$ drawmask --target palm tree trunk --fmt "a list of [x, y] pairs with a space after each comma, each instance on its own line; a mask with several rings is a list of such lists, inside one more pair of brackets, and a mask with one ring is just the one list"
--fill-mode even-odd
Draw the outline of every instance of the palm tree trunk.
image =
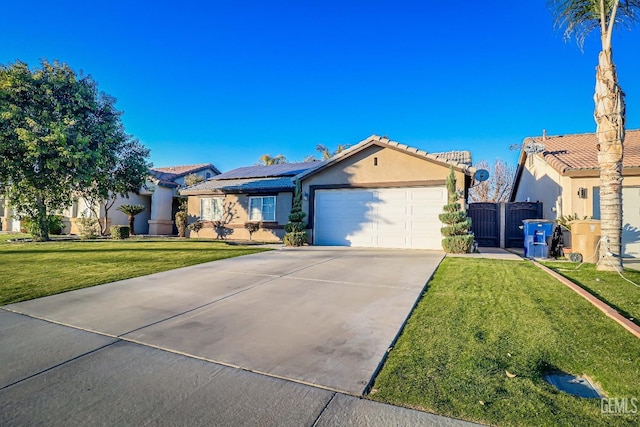
[[135, 216], [133, 215], [129, 215], [128, 218], [129, 221], [130, 235], [135, 235], [134, 230], [134, 224]]
[[[624, 94], [619, 86], [616, 70], [612, 58], [612, 52], [610, 47], [606, 47], [599, 53], [599, 62], [596, 71], [596, 84], [594, 97], [595, 107], [594, 116], [597, 126], [598, 149], [598, 162], [600, 170], [600, 206], [602, 239], [597, 270], [622, 271], [621, 246], [622, 222], [622, 171], [623, 145], [625, 134], [625, 111]], [[616, 256], [610, 256], [606, 254], [611, 252]]]

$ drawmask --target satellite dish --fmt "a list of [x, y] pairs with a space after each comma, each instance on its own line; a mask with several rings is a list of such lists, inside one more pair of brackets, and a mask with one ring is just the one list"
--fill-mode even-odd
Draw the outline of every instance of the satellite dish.
[[488, 171], [483, 169], [480, 169], [476, 171], [474, 175], [474, 179], [479, 182], [481, 182], [486, 181], [489, 177], [489, 173]]

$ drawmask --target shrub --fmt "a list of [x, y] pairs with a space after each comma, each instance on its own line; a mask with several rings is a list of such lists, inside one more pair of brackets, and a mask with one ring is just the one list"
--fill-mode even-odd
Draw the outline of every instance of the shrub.
[[187, 212], [183, 210], [179, 210], [175, 215], [175, 221], [178, 232], [178, 237], [185, 237], [186, 233], [188, 216]]
[[463, 222], [447, 226], [441, 228], [441, 234], [446, 237], [454, 236], [459, 235], [464, 235], [468, 234], [468, 230], [470, 225], [468, 221]]
[[447, 253], [470, 253], [473, 245], [474, 239], [474, 235], [456, 235], [454, 236], [445, 237], [442, 242], [443, 250]]
[[439, 215], [439, 218], [441, 222], [448, 225], [452, 225], [466, 221], [469, 219], [467, 216], [466, 212], [462, 211], [455, 212], [446, 212]]
[[[191, 231], [196, 233], [196, 234], [199, 238], [199, 232], [203, 227], [203, 223], [200, 221], [196, 221], [196, 222], [189, 224], [187, 228]], [[215, 228], [215, 223], [214, 226]]]
[[306, 215], [302, 210], [302, 193], [299, 179], [296, 183], [292, 207], [288, 218], [289, 222], [285, 226], [286, 233], [283, 240], [285, 245], [290, 246], [301, 246], [307, 242], [308, 238], [307, 234], [304, 230], [306, 229], [306, 225], [303, 221]]
[[[63, 221], [63, 217], [60, 215], [48, 215], [48, 222], [49, 234], [56, 235], [60, 235], [64, 231], [65, 225]], [[37, 224], [30, 218], [25, 217], [21, 218], [21, 224], [20, 231], [24, 233], [28, 233], [33, 236], [39, 232], [39, 228]]]
[[116, 225], [110, 227], [110, 234], [112, 239], [125, 239], [130, 237], [130, 231], [128, 226]]
[[65, 227], [65, 225], [63, 222], [63, 217], [60, 215], [50, 215], [49, 217], [48, 215], [49, 227], [49, 233], [51, 234], [58, 235], [62, 234], [63, 231]]
[[91, 217], [87, 217], [83, 214], [81, 217], [77, 218], [76, 223], [78, 227], [80, 234], [81, 239], [85, 240], [88, 239], [93, 239], [97, 238], [100, 232], [99, 226], [97, 218]]
[[445, 237], [442, 241], [443, 250], [447, 253], [469, 253], [473, 247], [474, 237], [470, 232], [471, 226], [471, 219], [467, 217], [467, 213], [461, 210], [461, 205], [457, 201], [459, 197], [456, 187], [456, 179], [453, 167], [450, 167], [450, 172], [446, 183], [448, 194], [448, 203], [443, 208], [444, 213], [439, 215], [440, 221], [446, 225], [441, 228], [441, 234]]
[[249, 240], [252, 240], [252, 234], [257, 231], [261, 228], [261, 223], [257, 222], [245, 222], [244, 227], [249, 233]]
[[301, 246], [308, 242], [308, 236], [306, 231], [302, 231], [300, 232], [288, 232], [284, 237], [284, 244], [288, 246]]
[[444, 212], [453, 213], [461, 210], [461, 204], [456, 202], [454, 203], [450, 203], [444, 206], [443, 208]]

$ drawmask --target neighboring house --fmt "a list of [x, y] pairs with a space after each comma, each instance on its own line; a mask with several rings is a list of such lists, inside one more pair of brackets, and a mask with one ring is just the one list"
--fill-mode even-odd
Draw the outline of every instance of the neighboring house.
[[[292, 205], [293, 194], [295, 187], [293, 179], [298, 174], [316, 166], [319, 162], [308, 162], [304, 163], [289, 163], [265, 166], [259, 165], [238, 168], [216, 176], [202, 183], [180, 190], [181, 195], [188, 195], [188, 212], [190, 216], [189, 222], [201, 221], [205, 227], [197, 233], [198, 237], [215, 238], [249, 239], [249, 234], [245, 227], [246, 222], [261, 222], [261, 229], [252, 235], [253, 239], [266, 241], [281, 240], [284, 235], [284, 226], [287, 222]], [[190, 237], [196, 237], [192, 232]]]
[[[177, 234], [174, 224], [174, 216], [179, 206], [178, 195], [178, 189], [185, 186], [184, 181], [185, 177], [192, 174], [199, 175], [205, 180], [219, 174], [219, 170], [213, 164], [197, 164], [195, 165], [177, 166], [153, 168], [149, 171], [149, 178], [139, 194], [129, 194], [129, 197], [119, 197], [108, 212], [108, 225], [128, 225], [128, 217], [116, 208], [124, 204], [142, 204], [147, 209], [135, 217], [135, 234], [166, 235]], [[90, 208], [83, 199], [79, 199], [68, 208], [61, 212], [65, 226], [64, 233], [79, 234], [79, 230], [76, 222], [82, 216], [95, 216]], [[5, 215], [2, 220], [2, 230], [20, 231], [20, 222], [12, 216], [9, 207], [5, 206]], [[99, 220], [103, 220], [105, 214], [102, 208], [99, 213]]]
[[202, 177], [205, 181], [221, 173], [213, 164], [196, 164], [198, 165], [177, 166], [154, 168], [150, 170], [151, 177], [144, 188], [141, 191], [141, 196], [147, 198], [148, 208], [145, 212], [148, 217], [147, 221], [148, 225], [148, 234], [153, 235], [169, 235], [178, 233], [174, 223], [174, 217], [179, 208], [178, 189], [185, 186], [184, 180], [186, 176], [194, 174]]
[[441, 249], [441, 224], [438, 217], [447, 201], [446, 180], [451, 165], [455, 170], [459, 190], [466, 196], [474, 169], [470, 165], [470, 153], [444, 153], [432, 154], [374, 135], [328, 160], [321, 162], [240, 168], [215, 177], [206, 182], [181, 190], [181, 194], [189, 196], [190, 221], [203, 220], [206, 226], [198, 233], [199, 237], [227, 237], [244, 240], [249, 237], [243, 224], [253, 221], [262, 223], [262, 229], [253, 236], [257, 240], [281, 240], [292, 204], [295, 180], [300, 180], [303, 194], [303, 209], [307, 214], [308, 229], [311, 244], [372, 247]]
[[[597, 158], [597, 139], [594, 133], [583, 134], [525, 138], [519, 160], [510, 201], [542, 201], [544, 219], [555, 219], [559, 217], [577, 214], [580, 218], [585, 217], [600, 219], [599, 168]], [[622, 251], [624, 257], [640, 257], [640, 130], [627, 130], [624, 144], [623, 173], [623, 220]], [[537, 145], [539, 150], [526, 149]]]
[[20, 222], [15, 216], [13, 211], [4, 196], [0, 195], [0, 231], [9, 231], [20, 232]]

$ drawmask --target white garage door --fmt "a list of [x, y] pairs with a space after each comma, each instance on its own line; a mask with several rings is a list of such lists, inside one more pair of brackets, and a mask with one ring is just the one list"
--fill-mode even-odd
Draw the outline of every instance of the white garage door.
[[317, 190], [315, 196], [314, 244], [319, 245], [329, 245], [367, 247], [433, 249], [442, 249], [441, 243], [442, 237], [440, 232], [441, 224], [438, 217], [447, 201], [447, 193], [445, 187], [417, 187], [411, 188], [355, 189]]
[[640, 258], [640, 187], [623, 187], [622, 191], [623, 201], [623, 222], [622, 245], [622, 251], [623, 257], [629, 257]]

